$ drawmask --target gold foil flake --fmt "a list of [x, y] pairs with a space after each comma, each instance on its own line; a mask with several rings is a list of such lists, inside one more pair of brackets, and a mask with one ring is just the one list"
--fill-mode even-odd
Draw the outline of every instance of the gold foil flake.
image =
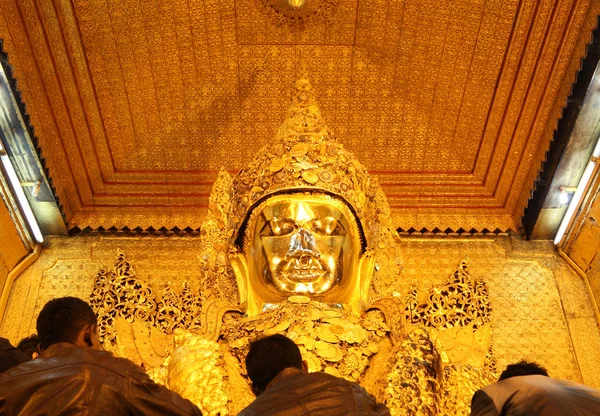
[[269, 164], [269, 170], [272, 172], [278, 172], [282, 170], [285, 165], [285, 164], [282, 159], [273, 159], [271, 162], [270, 166]]
[[318, 338], [329, 343], [337, 343], [339, 340], [338, 336], [331, 332], [332, 331], [328, 328], [321, 326], [318, 330], [317, 332]]
[[229, 344], [231, 348], [240, 348], [248, 344], [248, 337], [241, 337], [243, 338], [239, 338], [233, 341]]
[[290, 153], [293, 157], [297, 158], [301, 158], [302, 157], [307, 153], [309, 149], [309, 145], [306, 143], [299, 143], [295, 145], [291, 149]]
[[290, 321], [287, 320], [280, 323], [271, 329], [273, 332], [277, 332], [277, 333], [285, 331], [290, 325]]
[[341, 377], [341, 376], [340, 372], [335, 368], [330, 366], [326, 366], [324, 372], [326, 373], [336, 377]]

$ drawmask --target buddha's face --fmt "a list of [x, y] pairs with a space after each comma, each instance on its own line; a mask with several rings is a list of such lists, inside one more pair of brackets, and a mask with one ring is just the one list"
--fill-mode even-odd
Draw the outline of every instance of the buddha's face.
[[337, 286], [343, 286], [346, 280], [350, 279], [358, 252], [357, 226], [349, 209], [342, 202], [327, 195], [294, 194], [274, 196], [256, 208], [258, 212], [251, 223], [246, 236], [252, 239], [248, 242], [251, 247], [251, 269], [255, 271], [258, 284], [267, 288], [270, 293], [282, 296], [288, 296], [294, 294], [323, 295], [328, 293]]

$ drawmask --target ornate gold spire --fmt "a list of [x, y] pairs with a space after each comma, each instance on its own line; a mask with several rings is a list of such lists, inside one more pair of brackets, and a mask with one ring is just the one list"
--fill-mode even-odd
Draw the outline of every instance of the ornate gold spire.
[[[334, 133], [328, 127], [317, 104], [316, 95], [308, 79], [308, 69], [301, 56], [297, 68], [297, 79], [292, 90], [291, 103], [284, 120], [277, 133], [273, 144], [265, 146], [248, 166], [240, 171], [233, 181], [232, 212], [229, 217], [230, 225], [233, 229], [233, 242], [237, 239], [240, 229], [255, 205], [270, 195], [283, 192], [317, 191], [329, 194], [341, 199], [351, 207], [357, 215], [366, 239], [367, 245], [373, 244], [378, 239], [371, 235], [375, 232], [374, 225], [379, 222], [378, 215], [383, 214], [389, 217], [389, 206], [376, 180], [369, 175], [365, 167], [335, 139]], [[375, 201], [378, 192], [381, 196]]]

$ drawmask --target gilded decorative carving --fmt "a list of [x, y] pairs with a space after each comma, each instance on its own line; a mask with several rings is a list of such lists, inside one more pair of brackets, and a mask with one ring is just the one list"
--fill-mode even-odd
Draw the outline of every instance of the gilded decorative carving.
[[458, 268], [450, 277], [447, 283], [443, 286], [434, 288], [427, 298], [427, 303], [419, 304], [418, 290], [414, 285], [406, 300], [406, 308], [409, 322], [414, 325], [420, 325], [437, 329], [444, 328], [465, 327], [471, 324], [475, 330], [491, 320], [491, 307], [487, 287], [484, 281], [480, 280], [473, 283], [467, 271], [468, 257], [462, 260]]

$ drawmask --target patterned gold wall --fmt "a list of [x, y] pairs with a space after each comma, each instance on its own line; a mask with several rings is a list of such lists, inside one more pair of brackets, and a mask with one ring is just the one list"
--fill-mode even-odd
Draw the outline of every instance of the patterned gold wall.
[[[404, 263], [402, 278], [405, 294], [413, 283], [423, 290], [444, 282], [466, 255], [471, 259], [469, 268], [472, 278], [483, 279], [488, 283], [492, 306], [492, 346], [500, 367], [523, 358], [536, 360], [548, 367], [553, 376], [582, 382], [600, 389], [600, 363], [596, 357], [600, 347], [600, 333], [584, 283], [555, 252], [550, 242], [527, 242], [505, 236], [492, 239], [404, 239], [401, 244], [401, 253]], [[144, 280], [156, 288], [169, 282], [177, 286], [186, 281], [197, 282], [199, 266], [197, 239], [176, 237], [97, 237], [51, 238], [40, 258], [18, 278], [14, 285], [4, 319], [0, 326], [0, 335], [15, 341], [35, 331], [35, 318], [43, 304], [52, 297], [70, 295], [88, 298], [95, 273], [102, 267], [111, 268], [115, 260], [118, 247], [124, 250], [136, 270], [137, 277]]]
[[268, 0], [179, 0], [165, 1], [113, 0], [7, 0], [0, 2], [0, 35], [70, 227], [199, 227], [211, 184], [220, 165], [233, 172], [243, 167], [261, 146], [272, 139], [285, 111], [299, 50], [306, 57], [325, 117], [340, 139], [380, 180], [392, 206], [398, 228], [516, 229], [580, 64], [600, 9], [599, 0], [516, 0], [456, 1], [414, 0], [339, 0], [329, 20], [314, 24], [300, 32], [270, 18], [259, 5]]

